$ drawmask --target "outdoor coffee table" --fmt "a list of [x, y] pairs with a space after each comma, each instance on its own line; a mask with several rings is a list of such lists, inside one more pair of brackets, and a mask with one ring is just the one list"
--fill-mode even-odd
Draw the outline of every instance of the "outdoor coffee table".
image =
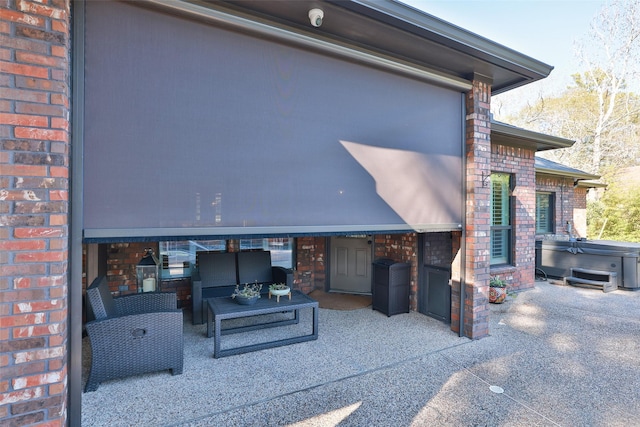
[[[234, 355], [318, 339], [318, 302], [299, 291], [292, 291], [291, 299], [283, 299], [278, 302], [276, 300], [263, 297], [259, 299], [252, 305], [241, 305], [237, 303], [230, 297], [207, 298], [207, 337], [214, 337], [214, 358], [224, 357]], [[229, 334], [300, 323], [299, 309], [312, 308], [313, 312], [311, 334], [293, 337], [221, 350], [221, 336]], [[289, 319], [232, 328], [222, 329], [221, 325], [223, 320], [251, 317], [266, 314], [278, 313], [281, 312], [293, 312], [293, 318]]]

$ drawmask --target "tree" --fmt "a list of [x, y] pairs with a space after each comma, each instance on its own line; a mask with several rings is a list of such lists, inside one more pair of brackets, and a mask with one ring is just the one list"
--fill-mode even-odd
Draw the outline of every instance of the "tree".
[[607, 174], [608, 187], [600, 200], [590, 202], [587, 210], [588, 234], [591, 238], [635, 242], [640, 242], [640, 188], [638, 178], [640, 174], [640, 167], [635, 167], [620, 171], [614, 171]]
[[576, 47], [584, 72], [572, 75], [574, 84], [556, 96], [539, 96], [537, 100], [524, 108], [514, 117], [506, 118], [510, 123], [540, 132], [564, 137], [576, 141], [573, 147], [542, 154], [551, 159], [596, 174], [601, 174], [606, 166], [622, 167], [640, 162], [640, 97], [635, 93], [640, 92], [640, 12], [640, 0], [615, 1], [603, 8], [593, 21], [588, 38]]
[[[573, 76], [575, 84], [554, 97], [540, 97], [533, 103], [527, 105], [515, 116], [507, 118], [508, 122], [517, 126], [547, 134], [563, 137], [575, 141], [571, 148], [540, 153], [544, 157], [592, 173], [601, 174], [605, 168], [612, 166], [618, 168], [637, 164], [640, 157], [640, 97], [634, 93], [621, 92], [616, 97], [625, 101], [615, 103], [606, 120], [601, 120], [601, 103], [598, 94], [586, 83], [583, 75], [577, 73]], [[593, 162], [594, 157], [598, 158], [596, 167]]]
[[[592, 23], [590, 33], [586, 41], [578, 44], [578, 56], [586, 70], [582, 75], [574, 76], [576, 84], [596, 97], [597, 107], [591, 145], [591, 157], [590, 172], [598, 173], [608, 149], [607, 142], [604, 138], [605, 133], [623, 122], [628, 114], [638, 116], [638, 103], [630, 104], [630, 92], [626, 91], [626, 81], [636, 81], [640, 75], [640, 0], [623, 0], [614, 2], [604, 7]], [[614, 115], [616, 109], [618, 114]]]

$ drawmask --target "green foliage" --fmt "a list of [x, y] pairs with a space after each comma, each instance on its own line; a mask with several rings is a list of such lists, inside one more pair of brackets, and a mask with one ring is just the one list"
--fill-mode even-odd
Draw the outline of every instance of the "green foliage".
[[[584, 90], [589, 93], [595, 93], [603, 87], [610, 90], [605, 90], [605, 96], [611, 96], [614, 92], [614, 88], [607, 88], [611, 84], [610, 77], [606, 71], [600, 68], [597, 68], [591, 71], [587, 71], [582, 74], [578, 73], [572, 74], [571, 76], [577, 87]], [[627, 87], [625, 80], [621, 80], [619, 90], [625, 90]]]
[[603, 200], [598, 200], [594, 201], [589, 201], [587, 204], [587, 226], [588, 224], [587, 236], [592, 239], [596, 239], [601, 238], [601, 234], [606, 226], [608, 221], [604, 214], [606, 207], [602, 201]]
[[283, 290], [288, 289], [288, 286], [284, 283], [275, 283], [270, 285], [269, 284], [269, 289], [273, 291], [274, 290]]
[[254, 283], [256, 284], [251, 284], [247, 283], [246, 285], [245, 283], [241, 289], [237, 283], [234, 291], [231, 296], [233, 299], [237, 296], [248, 298], [256, 297], [260, 298], [260, 293], [262, 288], [262, 284]]
[[587, 215], [587, 221], [589, 225], [589, 237], [620, 241], [640, 242], [640, 185], [634, 185], [624, 181], [624, 178], [618, 178], [612, 177], [608, 187], [602, 198], [597, 201], [588, 204]]
[[505, 288], [507, 285], [506, 281], [495, 276], [490, 278], [489, 286], [492, 287], [501, 288]]
[[[637, 164], [640, 157], [640, 96], [632, 92], [618, 92], [615, 97], [606, 90], [601, 94], [596, 93], [593, 82], [604, 79], [602, 70], [597, 70], [573, 75], [574, 84], [556, 95], [538, 99], [538, 101], [525, 107], [515, 116], [506, 117], [506, 121], [512, 124], [543, 133], [563, 137], [576, 142], [572, 147], [543, 153], [543, 157], [590, 173], [601, 174], [608, 167], [621, 168]], [[605, 117], [602, 109], [613, 100], [610, 115]], [[598, 151], [598, 162], [594, 165], [594, 146]]]

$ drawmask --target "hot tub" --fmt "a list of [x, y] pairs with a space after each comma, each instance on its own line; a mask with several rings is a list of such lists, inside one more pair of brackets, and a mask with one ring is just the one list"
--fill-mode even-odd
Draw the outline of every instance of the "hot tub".
[[616, 273], [619, 288], [634, 290], [640, 289], [640, 243], [597, 240], [585, 240], [573, 239], [568, 241], [536, 241], [536, 267], [551, 277], [562, 278], [571, 276], [571, 268], [578, 268]]

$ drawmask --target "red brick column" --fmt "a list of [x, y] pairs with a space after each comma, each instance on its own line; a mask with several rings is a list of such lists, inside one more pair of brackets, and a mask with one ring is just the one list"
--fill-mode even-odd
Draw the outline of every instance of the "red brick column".
[[0, 425], [34, 425], [61, 426], [66, 424], [67, 406], [67, 294], [69, 185], [69, 0], [52, 0], [44, 3], [23, 0], [0, 1], [0, 372]]
[[[473, 339], [478, 339], [488, 335], [488, 287], [490, 267], [490, 212], [489, 208], [490, 190], [489, 176], [491, 172], [490, 111], [491, 88], [489, 80], [478, 77], [473, 82], [473, 88], [466, 96], [466, 153], [467, 171], [466, 184], [467, 188], [466, 203], [465, 257], [466, 261], [464, 266], [465, 280], [464, 318], [463, 335]], [[459, 331], [459, 315], [453, 311], [460, 308], [460, 293], [459, 289], [452, 294], [452, 330]]]
[[294, 287], [305, 293], [309, 293], [316, 289], [323, 289], [326, 282], [325, 261], [326, 246], [327, 238], [323, 237], [300, 237], [295, 239], [296, 245], [296, 268], [294, 272]]

